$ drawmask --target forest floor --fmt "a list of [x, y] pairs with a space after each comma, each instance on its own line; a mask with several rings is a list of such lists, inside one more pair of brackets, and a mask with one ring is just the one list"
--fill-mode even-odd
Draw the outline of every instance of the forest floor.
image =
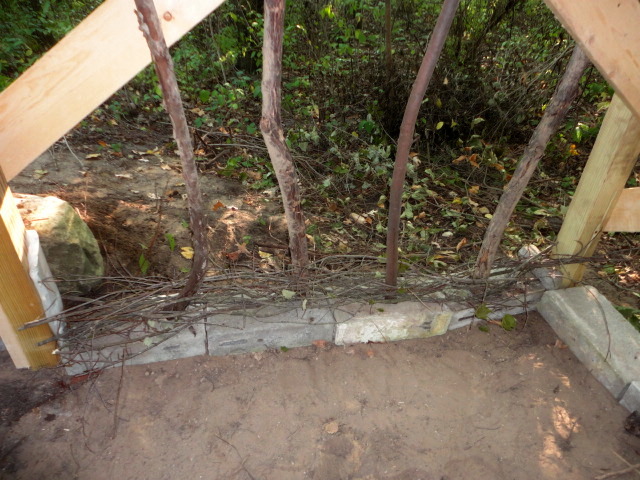
[[[0, 369], [4, 391], [17, 382], [48, 393], [39, 406], [25, 404], [21, 413], [3, 405], [2, 450], [0, 457], [0, 479], [232, 479], [359, 479], [363, 480], [476, 479], [592, 479], [639, 462], [640, 440], [624, 432], [625, 411], [560, 341], [538, 314], [532, 313], [512, 333], [493, 326], [488, 334], [475, 328], [457, 330], [440, 337], [394, 343], [337, 347], [332, 345], [222, 357], [198, 357], [154, 364], [110, 369], [82, 384], [58, 383], [58, 371], [28, 372], [13, 369], [5, 354]], [[637, 478], [631, 472], [615, 478]]]
[[[427, 340], [339, 347], [330, 345], [225, 357], [199, 357], [150, 365], [110, 369], [82, 384], [71, 384], [61, 370], [33, 372], [15, 371], [5, 352], [0, 367], [0, 406], [1, 424], [0, 478], [155, 479], [209, 478], [232, 479], [528, 479], [539, 478], [588, 479], [638, 462], [640, 440], [623, 432], [626, 413], [562, 344], [537, 314], [519, 318], [517, 331], [465, 329]], [[15, 193], [52, 194], [71, 202], [89, 225], [103, 248], [108, 275], [141, 276], [141, 254], [149, 262], [147, 274], [175, 278], [187, 275], [190, 263], [181, 248], [191, 246], [183, 181], [175, 153], [166, 143], [169, 133], [155, 134], [118, 127], [110, 134], [76, 130], [10, 182]], [[236, 179], [218, 175], [223, 165], [215, 158], [200, 159], [202, 189], [209, 215], [212, 269], [220, 271], [236, 268], [270, 271], [286, 270], [287, 234], [277, 190], [248, 188]], [[375, 235], [371, 225], [345, 213], [341, 224], [364, 231], [364, 236], [343, 235], [331, 229], [337, 221], [325, 199], [313, 198], [308, 213], [310, 225], [320, 225], [323, 239], [345, 252], [367, 252]], [[588, 279], [615, 303], [640, 308], [634, 289], [637, 272], [620, 270], [623, 289], [593, 268]], [[327, 254], [320, 243], [310, 247], [314, 258]], [[441, 238], [442, 247], [451, 251], [459, 240]], [[473, 249], [462, 249], [461, 253], [471, 256]]]

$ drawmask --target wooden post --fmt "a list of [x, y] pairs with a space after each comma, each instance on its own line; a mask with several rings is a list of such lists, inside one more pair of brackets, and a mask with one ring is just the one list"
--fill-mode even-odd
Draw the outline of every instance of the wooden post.
[[640, 186], [633, 188], [627, 188], [623, 190], [604, 227], [604, 232], [640, 232]]
[[[590, 256], [595, 250], [610, 215], [615, 207], [640, 153], [640, 122], [618, 95], [614, 95], [599, 134], [570, 205], [558, 236], [558, 241], [554, 251], [557, 255], [571, 255]], [[582, 263], [563, 266], [563, 286], [568, 287], [581, 281], [585, 267]]]
[[49, 325], [42, 325], [21, 331], [17, 330], [25, 323], [42, 318], [44, 313], [39, 295], [28, 273], [26, 236], [23, 222], [16, 207], [14, 199], [3, 173], [0, 168], [0, 335], [14, 363], [17, 368], [37, 368], [57, 365], [58, 357], [52, 353], [56, 346], [55, 341], [38, 347], [37, 343], [53, 336]]

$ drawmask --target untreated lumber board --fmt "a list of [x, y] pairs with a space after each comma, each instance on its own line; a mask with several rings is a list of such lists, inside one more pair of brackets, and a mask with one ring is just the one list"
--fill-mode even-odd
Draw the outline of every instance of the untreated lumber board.
[[582, 47], [595, 65], [633, 112], [640, 118], [640, 36], [640, 2], [636, 0], [544, 0], [565, 28]]
[[[4, 170], [6, 178], [10, 180], [49, 147], [151, 62], [149, 50], [137, 23], [133, 0], [107, 0], [4, 91], [0, 95], [0, 167]], [[173, 44], [225, 0], [154, 0], [167, 43]]]
[[49, 325], [42, 325], [21, 331], [17, 329], [28, 322], [42, 318], [44, 313], [40, 297], [28, 273], [27, 251], [24, 225], [17, 208], [11, 191], [0, 168], [0, 335], [14, 363], [17, 368], [38, 368], [46, 366], [55, 366], [58, 362], [57, 356], [52, 353], [56, 346], [55, 341], [38, 347], [37, 343], [53, 336]]
[[[555, 253], [559, 255], [578, 255], [588, 257], [594, 252], [609, 217], [618, 201], [640, 153], [640, 121], [629, 109], [619, 96], [614, 95], [593, 148], [567, 212], [558, 237]], [[584, 271], [584, 264], [571, 264], [563, 267], [564, 287], [578, 283], [582, 278]]]
[[634, 188], [627, 188], [623, 190], [608, 219], [604, 227], [604, 231], [609, 232], [640, 232], [640, 187]]

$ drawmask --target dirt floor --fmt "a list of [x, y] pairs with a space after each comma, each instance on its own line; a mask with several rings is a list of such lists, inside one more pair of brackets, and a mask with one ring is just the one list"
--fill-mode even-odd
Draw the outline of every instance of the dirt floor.
[[[85, 134], [77, 138], [72, 134], [73, 145], [60, 142], [42, 155], [9, 183], [15, 193], [56, 196], [70, 203], [89, 226], [102, 248], [108, 275], [158, 275], [173, 279], [186, 275], [192, 262], [181, 254], [182, 248], [192, 246], [184, 181], [182, 177], [180, 161], [173, 149], [163, 144], [167, 137], [153, 134], [128, 138], [125, 130], [120, 129], [117, 151], [102, 141]], [[273, 269], [281, 266], [288, 248], [288, 237], [281, 204], [275, 189], [258, 191], [242, 185], [238, 180], [218, 175], [218, 164], [203, 159], [197, 163], [200, 171], [200, 186], [208, 216], [211, 268], [221, 270], [241, 262], [252, 264], [252, 259], [274, 258], [264, 266]], [[149, 262], [143, 273], [140, 263], [141, 254]]]
[[[627, 414], [563, 345], [538, 315], [532, 313], [517, 331], [507, 332], [493, 325], [488, 334], [472, 327], [425, 340], [343, 347], [321, 346], [225, 357], [200, 357], [143, 366], [110, 369], [94, 379], [62, 389], [58, 372], [36, 373], [14, 371], [5, 355], [2, 367], [3, 382], [2, 409], [4, 422], [0, 477], [4, 479], [304, 479], [589, 479], [639, 462], [640, 440], [626, 433], [623, 427]], [[15, 421], [21, 412], [4, 417], [11, 408], [10, 385], [21, 384], [34, 381], [44, 403]], [[615, 478], [636, 478], [633, 473]]]

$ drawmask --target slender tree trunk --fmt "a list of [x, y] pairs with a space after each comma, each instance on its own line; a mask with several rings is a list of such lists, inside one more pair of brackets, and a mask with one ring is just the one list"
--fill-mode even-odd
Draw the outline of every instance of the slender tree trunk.
[[390, 286], [396, 286], [398, 270], [398, 252], [401, 200], [410, 150], [412, 144], [416, 121], [422, 101], [444, 44], [460, 0], [445, 0], [415, 81], [413, 85], [403, 118], [399, 136], [391, 187], [389, 197], [389, 209], [387, 233], [387, 246], [386, 283]]
[[[196, 293], [206, 273], [208, 252], [206, 229], [206, 217], [198, 182], [198, 174], [193, 155], [193, 148], [184, 110], [174, 71], [173, 63], [162, 32], [159, 19], [152, 0], [135, 0], [136, 12], [140, 28], [148, 44], [162, 90], [164, 103], [172, 123], [174, 136], [176, 140], [182, 165], [182, 170], [188, 199], [190, 222], [193, 238], [194, 255], [192, 268], [187, 282], [179, 296], [186, 299]], [[187, 300], [174, 305], [171, 310], [183, 310], [189, 304]]]
[[570, 59], [565, 72], [544, 114], [520, 160], [513, 175], [501, 197], [495, 212], [486, 231], [473, 274], [474, 278], [487, 278], [489, 274], [500, 244], [504, 231], [515, 208], [546, 149], [550, 137], [555, 133], [562, 123], [571, 104], [578, 93], [579, 81], [585, 70], [589, 65], [589, 59], [579, 47], [575, 46], [574, 51]]
[[392, 43], [391, 40], [392, 31], [391, 12], [391, 0], [385, 0], [385, 57], [386, 79], [387, 83], [390, 83], [393, 71]]
[[281, 118], [281, 93], [282, 59], [284, 24], [284, 0], [265, 0], [262, 93], [262, 116], [260, 124], [261, 131], [270, 156], [281, 191], [288, 228], [289, 236], [289, 244], [293, 267], [300, 273], [308, 263], [308, 255], [304, 216], [301, 205], [300, 192], [296, 173], [291, 154], [285, 142]]

